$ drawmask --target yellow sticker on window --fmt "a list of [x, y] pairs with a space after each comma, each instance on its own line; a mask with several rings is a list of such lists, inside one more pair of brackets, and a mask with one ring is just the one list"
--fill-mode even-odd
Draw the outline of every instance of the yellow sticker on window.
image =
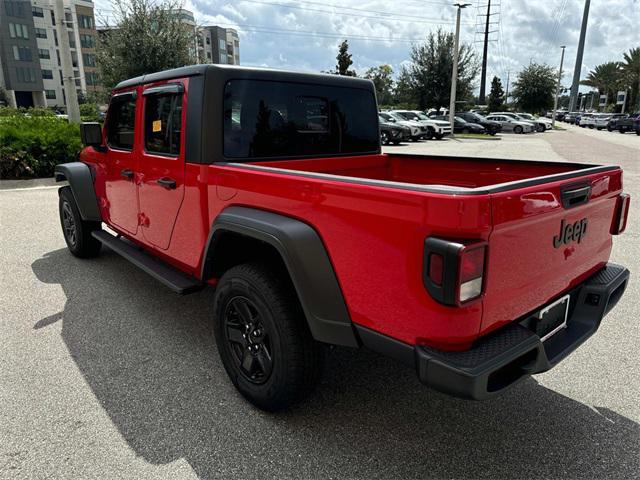
[[160, 120], [154, 120], [152, 124], [152, 130], [155, 134], [155, 132], [160, 132], [162, 129], [162, 121]]

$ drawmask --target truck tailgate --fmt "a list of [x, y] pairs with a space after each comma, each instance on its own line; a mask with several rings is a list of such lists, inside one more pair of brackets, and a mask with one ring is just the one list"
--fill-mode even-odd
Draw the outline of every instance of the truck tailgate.
[[[620, 168], [566, 180], [492, 193], [491, 202], [493, 230], [490, 235], [483, 317], [480, 334], [484, 334], [539, 308], [582, 281], [604, 265], [608, 259], [612, 247], [611, 228], [617, 197], [622, 188], [622, 173]], [[581, 203], [587, 197], [587, 202]]]

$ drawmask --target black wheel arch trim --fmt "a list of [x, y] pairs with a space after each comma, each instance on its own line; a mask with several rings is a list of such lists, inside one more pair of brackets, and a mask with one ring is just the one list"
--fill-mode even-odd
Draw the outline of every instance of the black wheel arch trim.
[[68, 163], [56, 165], [54, 172], [56, 182], [64, 181], [68, 182], [72, 192], [82, 219], [88, 221], [102, 221], [95, 192], [92, 173], [88, 165], [82, 162], [72, 162]]
[[283, 215], [252, 208], [231, 205], [218, 215], [213, 224], [205, 250], [202, 265], [201, 280], [211, 278], [214, 268], [216, 246], [225, 231], [247, 236], [264, 242], [275, 248], [284, 262], [297, 293], [314, 339], [325, 343], [359, 348], [359, 341], [350, 318], [344, 297], [326, 249], [320, 237], [314, 228], [299, 220]]

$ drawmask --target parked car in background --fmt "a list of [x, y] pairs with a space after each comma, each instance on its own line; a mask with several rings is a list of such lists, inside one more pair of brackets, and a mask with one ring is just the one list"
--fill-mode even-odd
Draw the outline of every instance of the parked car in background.
[[409, 128], [410, 132], [410, 139], [413, 141], [417, 141], [425, 136], [427, 132], [427, 127], [423, 125], [418, 122], [411, 120], [406, 120], [399, 116], [389, 112], [380, 112], [379, 116], [386, 121], [384, 122], [395, 124]]
[[411, 133], [410, 128], [387, 121], [383, 116], [379, 115], [380, 136], [380, 140], [383, 145], [387, 145], [391, 143], [396, 145], [400, 143], [404, 140], [409, 140], [411, 137]]
[[609, 132], [611, 132], [615, 130], [617, 130], [617, 124], [619, 120], [623, 119], [628, 117], [628, 114], [617, 113], [611, 115], [610, 118], [607, 123], [606, 127]]
[[[454, 133], [461, 133], [466, 134], [470, 133], [481, 134], [487, 133], [485, 128], [479, 124], [469, 122], [458, 116], [454, 116]], [[435, 117], [431, 117], [437, 120], [445, 121], [449, 117], [441, 116], [437, 116]]]
[[518, 121], [529, 123], [533, 126], [533, 131], [537, 131], [542, 132], [546, 130], [546, 126], [544, 124], [536, 122], [535, 120], [526, 119], [522, 117], [518, 114], [511, 112], [492, 112], [495, 114], [504, 115], [512, 118]]
[[425, 136], [428, 139], [435, 138], [439, 140], [443, 138], [443, 137], [452, 133], [452, 129], [449, 122], [436, 120], [428, 117], [419, 111], [405, 110], [394, 110], [388, 113], [396, 114], [406, 120], [411, 120], [416, 121], [427, 127], [427, 132]]
[[551, 121], [543, 117], [535, 117], [534, 115], [527, 113], [522, 113], [518, 112], [517, 115], [522, 120], [534, 122], [538, 131], [541, 132], [552, 129], [553, 125]]
[[556, 120], [560, 121], [564, 121], [566, 116], [568, 112], [566, 111], [560, 111], [556, 112]]
[[489, 120], [484, 116], [478, 113], [472, 112], [462, 112], [458, 114], [458, 116], [468, 122], [474, 123], [483, 126], [488, 134], [494, 135], [502, 130], [502, 125], [498, 122], [493, 121]]
[[640, 121], [640, 111], [632, 114], [631, 113], [628, 117], [621, 119], [617, 122], [617, 129], [620, 133], [635, 132], [639, 135], [638, 131], [640, 127], [639, 123]]
[[594, 114], [590, 113], [585, 113], [581, 114], [580, 119], [579, 126], [583, 128], [593, 128], [594, 126]]
[[576, 119], [579, 115], [579, 112], [567, 112], [565, 116], [563, 120], [563, 121], [568, 123], [570, 124], [574, 124], [576, 123]]
[[596, 130], [601, 130], [606, 128], [611, 118], [611, 114], [605, 113], [601, 113], [599, 114], [595, 114], [593, 118], [593, 122], [594, 128], [598, 129]]
[[509, 116], [498, 114], [492, 114], [485, 117], [489, 120], [498, 122], [501, 124], [503, 132], [509, 131], [517, 134], [528, 133], [533, 132], [535, 127], [529, 122], [525, 122], [519, 121]]

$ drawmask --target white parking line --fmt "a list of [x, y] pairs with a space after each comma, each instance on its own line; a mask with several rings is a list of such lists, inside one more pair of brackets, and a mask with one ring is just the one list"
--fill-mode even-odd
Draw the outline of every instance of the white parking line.
[[7, 192], [25, 191], [32, 190], [38, 190], [55, 189], [59, 188], [64, 185], [57, 185], [53, 186], [43, 186], [25, 187], [21, 188], [3, 189], [0, 188], [0, 193]]

